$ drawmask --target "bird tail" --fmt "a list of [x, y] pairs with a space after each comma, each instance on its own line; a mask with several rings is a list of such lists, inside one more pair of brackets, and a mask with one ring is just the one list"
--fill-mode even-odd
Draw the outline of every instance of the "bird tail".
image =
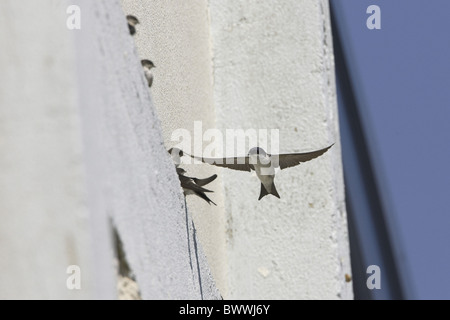
[[260, 200], [265, 196], [268, 194], [268, 193], [263, 184], [261, 182], [261, 186], [260, 195], [258, 199], [259, 200]]
[[263, 184], [261, 182], [261, 188], [260, 195], [258, 200], [260, 200], [265, 196], [269, 194], [270, 194], [274, 195], [275, 197], [280, 198], [280, 197], [278, 193], [274, 184], [273, 182], [272, 184], [271, 191], [270, 193], [268, 192], [267, 191]]
[[217, 206], [204, 192], [195, 192], [195, 194], [203, 199], [210, 204], [212, 203]]
[[280, 199], [280, 197], [277, 191], [274, 183], [273, 182], [271, 190], [271, 194]]
[[217, 174], [215, 174], [208, 178], [202, 179], [193, 178], [194, 182], [199, 186], [204, 186], [215, 180], [217, 178]]

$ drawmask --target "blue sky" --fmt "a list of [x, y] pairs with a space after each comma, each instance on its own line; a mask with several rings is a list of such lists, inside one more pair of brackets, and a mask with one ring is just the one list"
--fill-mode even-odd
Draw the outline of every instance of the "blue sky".
[[[343, 43], [345, 53], [350, 59], [349, 69], [359, 106], [363, 111], [365, 129], [369, 135], [370, 152], [375, 161], [376, 174], [383, 188], [382, 192], [388, 200], [394, 238], [399, 244], [403, 254], [401, 261], [411, 280], [415, 298], [426, 299], [431, 298], [450, 299], [450, 123], [450, 0], [371, 0], [331, 0], [336, 2], [340, 27], [344, 27], [345, 33]], [[381, 30], [369, 30], [366, 26], [367, 15], [366, 10], [369, 5], [378, 5], [381, 9]]]

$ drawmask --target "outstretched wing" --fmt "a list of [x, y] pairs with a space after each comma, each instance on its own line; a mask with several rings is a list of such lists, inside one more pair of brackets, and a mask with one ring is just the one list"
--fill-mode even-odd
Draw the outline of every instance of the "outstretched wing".
[[247, 157], [222, 158], [209, 158], [197, 157], [192, 155], [188, 155], [192, 158], [202, 162], [210, 164], [215, 166], [228, 168], [230, 169], [242, 171], [246, 171], [250, 172], [252, 167], [249, 162], [249, 158]]
[[213, 181], [217, 178], [217, 174], [215, 174], [210, 177], [204, 179], [192, 178], [195, 183], [199, 186], [203, 186], [208, 184]]
[[[331, 148], [334, 144], [328, 147], [315, 151], [303, 153], [282, 154], [278, 155], [279, 159], [278, 157], [279, 165], [280, 169], [283, 169], [295, 166], [300, 164], [301, 163], [309, 161], [318, 157], [322, 155]], [[277, 155], [271, 155], [272, 161], [276, 160]]]

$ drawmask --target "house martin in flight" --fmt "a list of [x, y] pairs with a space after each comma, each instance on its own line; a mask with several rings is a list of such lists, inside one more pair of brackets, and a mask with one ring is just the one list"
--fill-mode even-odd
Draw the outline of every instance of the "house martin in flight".
[[261, 188], [258, 200], [261, 200], [266, 195], [271, 194], [280, 199], [280, 197], [274, 184], [275, 172], [275, 168], [280, 168], [281, 170], [299, 165], [301, 163], [309, 161], [322, 155], [331, 148], [334, 144], [319, 150], [309, 152], [273, 155], [265, 152], [265, 150], [259, 147], [255, 147], [251, 149], [246, 157], [218, 158], [206, 158], [189, 155], [191, 157], [202, 162], [221, 167], [242, 171], [255, 171], [257, 176], [261, 182]]

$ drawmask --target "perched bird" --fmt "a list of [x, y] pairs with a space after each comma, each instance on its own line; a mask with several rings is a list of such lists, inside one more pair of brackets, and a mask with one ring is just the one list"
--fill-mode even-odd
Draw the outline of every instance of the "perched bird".
[[280, 199], [280, 197], [274, 184], [275, 168], [283, 169], [295, 166], [318, 157], [325, 153], [329, 149], [334, 145], [315, 151], [303, 153], [299, 153], [272, 155], [265, 152], [265, 150], [259, 147], [252, 148], [246, 157], [222, 158], [206, 158], [189, 155], [193, 158], [209, 164], [221, 167], [225, 167], [233, 170], [248, 171], [254, 170], [256, 174], [261, 182], [261, 188], [258, 200], [261, 200], [266, 195], [271, 194]]
[[136, 31], [136, 25], [140, 23], [138, 19], [135, 16], [131, 15], [127, 15], [126, 17], [128, 24], [130, 35], [135, 35]]
[[181, 162], [181, 157], [185, 156], [184, 155], [184, 153], [181, 149], [175, 148], [170, 148], [168, 151], [168, 152], [171, 156], [173, 161], [174, 162], [177, 169]]
[[203, 186], [213, 181], [217, 178], [217, 175], [215, 174], [208, 178], [201, 179], [185, 176], [186, 171], [181, 168], [177, 168], [177, 173], [182, 187], [185, 195], [189, 195], [192, 194], [196, 195], [205, 200], [208, 204], [212, 203], [216, 205], [205, 193], [209, 192], [213, 192], [213, 191], [203, 188]]
[[194, 194], [205, 200], [208, 204], [212, 203], [216, 205], [205, 193], [208, 192], [214, 192], [202, 187], [206, 185], [213, 181], [217, 178], [216, 174], [204, 179], [200, 179], [192, 177], [185, 176], [186, 172], [185, 170], [179, 167], [181, 162], [181, 158], [184, 154], [183, 151], [177, 148], [172, 148], [168, 150], [175, 164], [176, 169], [179, 179], [185, 195]]
[[151, 87], [153, 82], [153, 74], [151, 73], [151, 69], [156, 67], [153, 63], [152, 61], [145, 59], [146, 60], [141, 60], [141, 63], [144, 69], [144, 73], [148, 83], [148, 86]]

